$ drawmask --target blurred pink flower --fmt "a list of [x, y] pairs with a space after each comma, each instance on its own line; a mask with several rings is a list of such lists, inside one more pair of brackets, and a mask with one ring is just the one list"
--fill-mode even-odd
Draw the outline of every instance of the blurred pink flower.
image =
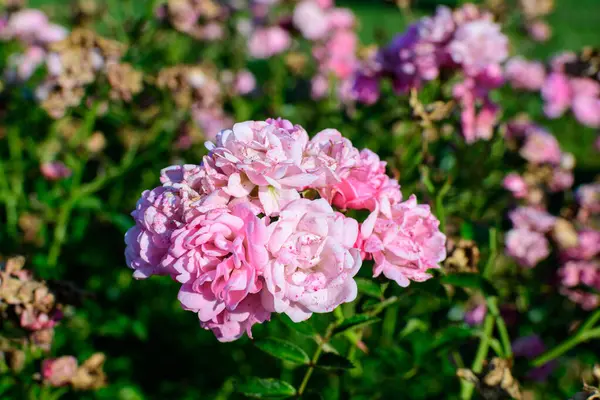
[[543, 234], [524, 228], [517, 228], [509, 231], [506, 235], [506, 247], [507, 253], [517, 261], [522, 266], [531, 268], [535, 266], [541, 261], [548, 257], [550, 253], [549, 245], [547, 239]]
[[287, 31], [278, 26], [271, 26], [273, 27], [259, 28], [252, 33], [248, 43], [250, 56], [260, 59], [265, 59], [281, 53], [287, 50], [291, 44], [291, 37]]
[[376, 103], [380, 96], [380, 90], [379, 77], [360, 73], [355, 77], [353, 85], [352, 92], [353, 98], [360, 102], [364, 104], [371, 105]]
[[465, 323], [471, 326], [477, 326], [482, 324], [487, 314], [487, 307], [484, 302], [480, 304], [477, 304], [473, 307], [466, 311], [464, 318]]
[[498, 24], [486, 19], [480, 19], [460, 25], [456, 31], [453, 39], [448, 47], [451, 58], [456, 63], [462, 65], [466, 73], [470, 75], [476, 75], [490, 65], [499, 64], [503, 62], [508, 56], [508, 38], [502, 33]]
[[314, 0], [303, 0], [295, 6], [293, 14], [293, 21], [294, 25], [306, 39], [313, 40], [323, 39], [328, 32], [328, 18], [326, 13]]
[[573, 99], [572, 108], [575, 118], [584, 125], [594, 128], [600, 128], [600, 97], [582, 96], [577, 96]]
[[[572, 301], [580, 305], [583, 309], [588, 310], [597, 308], [600, 303], [600, 299], [597, 293], [592, 293], [600, 290], [600, 263], [591, 261], [568, 261], [559, 271], [559, 275], [562, 284], [561, 293], [566, 296]], [[579, 286], [588, 286], [593, 292], [586, 291], [576, 288]]]
[[534, 41], [541, 42], [545, 42], [549, 40], [552, 35], [552, 29], [549, 24], [544, 21], [540, 20], [536, 20], [529, 23], [526, 28], [529, 35]]
[[542, 129], [534, 129], [526, 136], [524, 144], [520, 151], [520, 155], [531, 163], [537, 164], [550, 163], [548, 164], [560, 165], [562, 154], [559, 143], [553, 135]]
[[561, 253], [561, 257], [565, 259], [576, 260], [591, 260], [600, 253], [600, 231], [589, 229], [578, 232], [578, 242], [577, 246], [566, 249]]
[[38, 39], [38, 33], [48, 25], [48, 18], [42, 11], [35, 9], [23, 9], [11, 15], [7, 28], [11, 35], [24, 42], [34, 43]]
[[361, 266], [360, 250], [352, 248], [358, 236], [358, 221], [334, 212], [330, 205], [323, 199], [314, 200], [300, 199], [289, 204], [280, 214], [279, 219], [269, 225], [269, 241], [267, 246], [272, 258], [265, 270], [266, 290], [262, 290], [262, 300], [268, 310], [286, 313], [294, 322], [300, 322], [310, 317], [313, 312], [320, 313], [330, 312], [342, 303], [353, 301], [357, 294], [357, 287], [353, 278]]
[[533, 61], [528, 61], [521, 57], [513, 57], [506, 63], [505, 70], [506, 78], [514, 88], [532, 91], [537, 91], [541, 89], [544, 84], [546, 74], [544, 66], [542, 63]]
[[47, 180], [54, 181], [61, 180], [70, 177], [72, 173], [70, 169], [62, 162], [58, 161], [53, 161], [51, 162], [45, 162], [40, 165], [40, 170], [42, 174]]
[[332, 8], [327, 14], [328, 23], [329, 29], [338, 30], [336, 29], [348, 30], [353, 28], [356, 22], [355, 16], [350, 9], [342, 8]]
[[66, 385], [74, 378], [77, 371], [78, 365], [77, 359], [72, 356], [64, 356], [57, 358], [44, 360], [42, 364], [42, 376], [45, 381], [52, 386], [57, 387]]
[[568, 189], [573, 186], [574, 181], [574, 177], [571, 171], [560, 168], [555, 168], [552, 172], [551, 178], [548, 184], [550, 191], [555, 192], [560, 192]]
[[383, 273], [387, 278], [395, 281], [402, 287], [409, 286], [410, 280], [421, 282], [432, 277], [427, 273], [428, 269], [440, 268], [438, 264], [446, 258], [445, 235], [439, 231], [439, 221], [432, 214], [428, 205], [418, 205], [415, 196], [411, 195], [407, 201], [394, 205], [386, 212], [375, 219], [370, 217], [364, 222], [361, 228], [361, 233], [365, 238], [363, 250], [374, 258], [375, 263], [373, 272], [375, 277]]
[[329, 83], [328, 79], [324, 76], [319, 74], [320, 75], [316, 75], [312, 78], [311, 85], [311, 97], [316, 100], [320, 99], [326, 96], [328, 92], [329, 88]]
[[545, 233], [551, 230], [556, 222], [556, 218], [544, 210], [537, 209], [529, 206], [521, 206], [509, 213], [509, 217], [511, 221], [516, 228], [526, 228], [541, 233]]
[[576, 194], [577, 200], [580, 206], [581, 207], [592, 213], [600, 213], [600, 183], [582, 185], [577, 188]]
[[504, 178], [503, 183], [503, 187], [511, 192], [515, 198], [519, 199], [527, 197], [528, 192], [528, 186], [524, 179], [519, 175], [515, 173], [510, 173]]
[[27, 49], [24, 54], [20, 55], [17, 59], [17, 75], [20, 80], [26, 80], [30, 78], [39, 66], [43, 64], [45, 60], [46, 56], [46, 52], [43, 48], [36, 46], [32, 46]]
[[232, 126], [234, 122], [232, 118], [224, 113], [223, 109], [219, 107], [207, 109], [202, 107], [198, 107], [192, 106], [192, 117], [202, 131], [202, 132], [206, 140], [212, 141], [216, 139], [218, 133], [222, 130]]
[[256, 87], [256, 80], [254, 75], [249, 70], [243, 70], [238, 72], [235, 78], [234, 84], [236, 93], [241, 95], [245, 95], [252, 92]]
[[542, 96], [545, 102], [544, 111], [547, 116], [551, 118], [555, 118], [559, 117], [570, 107], [572, 99], [572, 91], [570, 86], [568, 77], [561, 73], [554, 72], [548, 76], [542, 88]]

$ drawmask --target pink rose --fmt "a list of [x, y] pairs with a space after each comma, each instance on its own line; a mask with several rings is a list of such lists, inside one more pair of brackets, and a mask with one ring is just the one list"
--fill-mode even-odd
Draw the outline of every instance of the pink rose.
[[377, 203], [382, 201], [384, 197], [392, 204], [399, 203], [402, 199], [402, 195], [400, 191], [400, 187], [397, 181], [388, 177], [385, 172], [386, 162], [380, 161], [379, 156], [368, 149], [365, 149], [360, 152], [360, 159], [354, 167], [350, 168], [347, 176], [341, 178], [341, 182], [325, 188], [320, 191], [322, 196], [339, 209], [366, 209], [373, 211]]
[[522, 206], [510, 212], [509, 217], [516, 228], [526, 228], [538, 232], [545, 233], [551, 230], [556, 222], [557, 219], [544, 210], [540, 210], [533, 207], [526, 207]]
[[225, 207], [203, 212], [192, 210], [186, 218], [186, 224], [172, 233], [172, 244], [168, 252], [174, 260], [173, 267], [179, 274], [177, 280], [184, 283], [180, 290], [178, 297], [184, 309], [196, 312], [203, 328], [212, 330], [220, 341], [228, 341], [237, 340], [245, 331], [251, 337], [250, 330], [253, 324], [263, 322], [269, 318], [269, 314], [261, 305], [257, 295], [263, 287], [263, 282], [260, 277], [269, 259], [266, 247], [268, 236], [265, 222], [256, 217], [246, 205], [237, 205], [231, 210]]
[[428, 205], [418, 205], [415, 196], [411, 195], [407, 201], [392, 206], [388, 214], [379, 216], [375, 220], [370, 216], [361, 228], [361, 234], [366, 238], [363, 250], [375, 260], [374, 273], [375, 277], [383, 273], [387, 278], [395, 281], [402, 287], [409, 286], [410, 280], [421, 282], [432, 277], [427, 273], [428, 269], [440, 268], [438, 264], [446, 258], [445, 235], [439, 231], [439, 221], [432, 214]]
[[505, 71], [507, 79], [514, 88], [532, 91], [537, 91], [541, 89], [544, 83], [546, 72], [543, 64], [539, 62], [530, 62], [521, 57], [512, 57], [507, 63], [505, 67]]
[[266, 215], [275, 215], [287, 204], [300, 197], [298, 191], [306, 187], [316, 180], [317, 176], [307, 172], [301, 167], [303, 155], [308, 141], [308, 135], [302, 127], [293, 125], [288, 121], [266, 120], [268, 121], [251, 121], [235, 124], [232, 129], [221, 131], [217, 137], [216, 145], [210, 144], [210, 154], [204, 158], [203, 167], [206, 171], [207, 181], [204, 191], [209, 192], [217, 188], [222, 188], [223, 192], [236, 198], [245, 198], [251, 195], [256, 187], [258, 187], [257, 197]]
[[293, 14], [293, 22], [295, 26], [306, 39], [313, 40], [318, 40], [323, 38], [328, 32], [328, 19], [326, 13], [318, 4], [311, 0], [303, 0], [295, 6]]
[[72, 173], [70, 169], [63, 163], [59, 161], [54, 161], [52, 162], [46, 162], [40, 165], [40, 169], [41, 173], [47, 180], [54, 181], [61, 180], [70, 177]]
[[503, 183], [503, 187], [511, 192], [515, 198], [520, 199], [526, 197], [528, 193], [528, 186], [524, 179], [519, 175], [515, 173], [510, 173], [504, 178]]
[[42, 376], [44, 380], [54, 387], [65, 386], [73, 379], [77, 371], [78, 363], [75, 357], [69, 356], [65, 356], [57, 358], [44, 360], [42, 364]]
[[531, 268], [535, 266], [541, 261], [549, 256], [550, 252], [548, 241], [544, 235], [538, 232], [532, 231], [527, 228], [517, 228], [509, 231], [506, 236], [506, 247], [507, 253], [517, 261], [520, 265]]
[[570, 107], [572, 99], [572, 93], [568, 77], [561, 73], [551, 73], [545, 81], [541, 91], [545, 103], [544, 108], [545, 115], [551, 118], [558, 118]]
[[562, 154], [559, 143], [553, 135], [541, 129], [537, 129], [530, 132], [526, 137], [525, 142], [520, 151], [521, 156], [530, 162], [537, 164], [550, 163], [548, 164], [560, 165]]
[[283, 52], [289, 48], [291, 44], [291, 38], [288, 32], [278, 26], [272, 26], [274, 27], [260, 28], [254, 31], [251, 36], [248, 43], [250, 55], [255, 58], [262, 59], [266, 59]]
[[298, 322], [308, 319], [313, 312], [320, 313], [330, 312], [342, 303], [353, 301], [357, 294], [357, 287], [353, 278], [361, 266], [360, 250], [352, 248], [358, 236], [358, 222], [335, 212], [324, 199], [315, 200], [301, 199], [289, 204], [281, 213], [278, 220], [269, 225], [269, 241], [267, 246], [272, 258], [265, 270], [266, 290], [261, 291], [263, 303], [268, 310], [286, 313], [293, 321]]

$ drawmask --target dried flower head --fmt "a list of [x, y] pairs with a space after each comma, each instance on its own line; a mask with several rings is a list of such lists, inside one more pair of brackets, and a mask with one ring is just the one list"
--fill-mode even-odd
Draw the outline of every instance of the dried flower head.
[[479, 249], [474, 241], [465, 239], [461, 239], [455, 240], [449, 239], [447, 243], [447, 259], [444, 261], [443, 268], [447, 273], [462, 273], [466, 272], [470, 273], [474, 273], [478, 272], [478, 265], [480, 258], [480, 253]]
[[124, 101], [131, 101], [133, 96], [141, 92], [143, 88], [143, 76], [141, 72], [134, 69], [132, 65], [128, 63], [119, 63], [115, 64], [109, 64], [107, 67], [107, 77], [111, 87], [111, 98], [116, 99], [120, 99]]

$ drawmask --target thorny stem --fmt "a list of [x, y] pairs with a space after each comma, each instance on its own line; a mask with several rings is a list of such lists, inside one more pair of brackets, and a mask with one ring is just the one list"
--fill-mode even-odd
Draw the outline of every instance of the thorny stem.
[[532, 361], [531, 365], [534, 367], [539, 367], [557, 358], [579, 344], [588, 341], [588, 340], [600, 338], [600, 328], [590, 329], [600, 318], [600, 309], [590, 316], [590, 318], [583, 324], [581, 328], [576, 334], [559, 345], [543, 354]]
[[[491, 337], [494, 326], [494, 316], [490, 313], [487, 314], [484, 324], [484, 332], [481, 338], [474, 362], [473, 363], [471, 369], [474, 373], [480, 373], [483, 368], [483, 364], [487, 357], [489, 349]], [[461, 400], [470, 400], [473, 394], [474, 386], [472, 383], [461, 381]]]

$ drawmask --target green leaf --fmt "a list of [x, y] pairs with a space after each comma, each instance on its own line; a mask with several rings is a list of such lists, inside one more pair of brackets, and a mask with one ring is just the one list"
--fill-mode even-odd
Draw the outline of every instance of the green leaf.
[[310, 359], [306, 353], [301, 348], [294, 344], [277, 338], [268, 338], [256, 342], [255, 345], [261, 350], [279, 359], [301, 364], [309, 364]]
[[325, 353], [320, 357], [316, 367], [318, 368], [330, 370], [343, 370], [352, 369], [356, 367], [351, 361], [344, 357], [333, 353]]
[[448, 284], [465, 288], [479, 289], [485, 294], [491, 296], [497, 296], [497, 292], [493, 285], [487, 280], [481, 276], [477, 274], [469, 273], [458, 273], [444, 276], [441, 279], [441, 283]]
[[375, 323], [380, 321], [379, 318], [364, 314], [359, 314], [345, 319], [339, 323], [337, 327], [333, 331], [334, 336], [355, 328], [361, 327]]
[[289, 328], [303, 335], [311, 337], [315, 336], [317, 333], [311, 325], [309, 321], [305, 321], [300, 323], [296, 323], [291, 320], [287, 315], [280, 314], [280, 320]]
[[254, 398], [286, 398], [296, 395], [296, 389], [286, 382], [271, 378], [264, 378], [252, 377], [237, 385], [236, 390], [246, 396]]
[[355, 280], [357, 284], [359, 292], [378, 299], [382, 299], [381, 298], [383, 294], [380, 285], [376, 283], [370, 279], [362, 278], [356, 278]]

